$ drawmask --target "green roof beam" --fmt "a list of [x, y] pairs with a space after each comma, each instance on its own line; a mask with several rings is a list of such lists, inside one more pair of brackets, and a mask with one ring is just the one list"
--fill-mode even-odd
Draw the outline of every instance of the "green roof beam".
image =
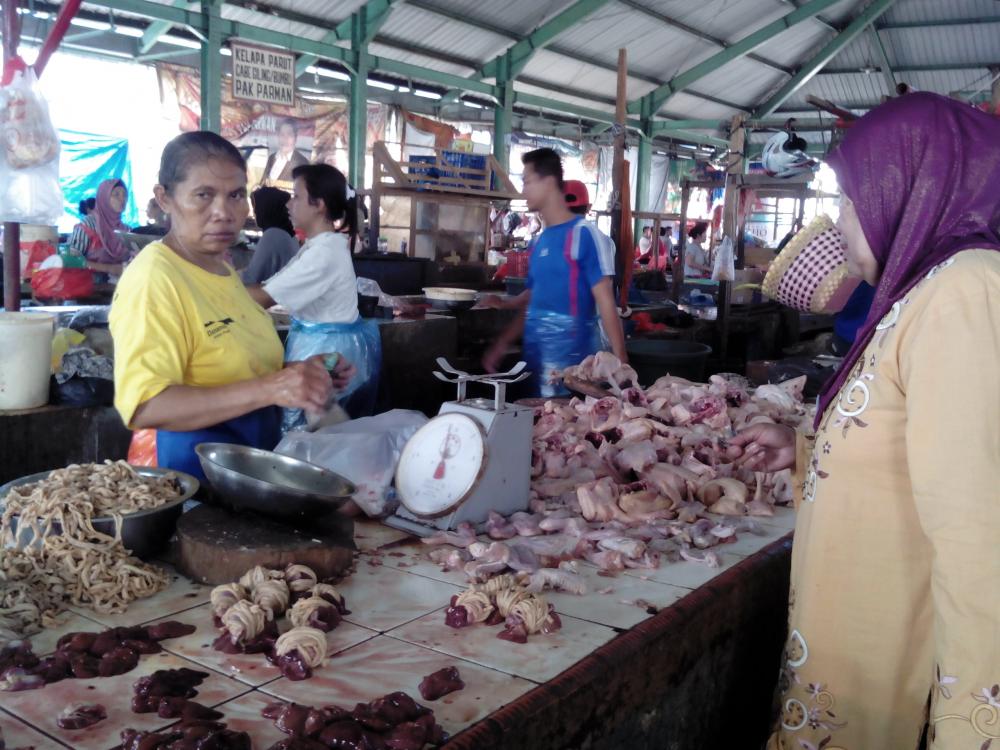
[[[379, 29], [388, 18], [395, 0], [369, 0], [366, 4], [323, 36], [320, 41], [332, 45], [339, 41], [350, 40], [355, 51], [360, 50], [359, 41], [365, 47], [373, 40]], [[300, 57], [296, 64], [296, 75], [302, 74], [309, 67], [315, 65], [320, 56], [308, 54]]]
[[829, 42], [814, 56], [801, 67], [799, 71], [774, 94], [757, 108], [752, 115], [756, 118], [766, 117], [771, 114], [793, 95], [842, 50], [871, 24], [892, 7], [896, 0], [875, 0], [838, 35]]
[[973, 17], [901, 22], [889, 22], [878, 24], [877, 29], [882, 30], [915, 29], [988, 24], [1000, 24], [1000, 16], [985, 16], [983, 17]]
[[873, 25], [868, 27], [867, 32], [873, 48], [878, 56], [881, 64], [881, 71], [885, 79], [887, 86], [887, 94], [893, 97], [896, 93], [897, 80], [878, 30]]
[[610, 0], [577, 0], [573, 4], [541, 25], [523, 39], [517, 42], [505, 52], [486, 63], [474, 74], [478, 78], [491, 78], [508, 81], [514, 80], [524, 68], [536, 50], [546, 46], [559, 35], [607, 4]]
[[[139, 41], [137, 47], [137, 51], [139, 55], [145, 54], [153, 47], [160, 37], [167, 33], [173, 25], [167, 21], [155, 21], [147, 27]], [[187, 4], [187, 0], [174, 0], [173, 7], [184, 8]]]
[[[908, 65], [896, 66], [892, 69], [895, 74], [921, 72], [940, 72], [974, 70], [988, 70], [991, 66], [996, 65], [996, 61], [992, 62], [982, 62], [942, 64], [916, 65]], [[857, 68], [826, 68], [818, 72], [819, 75], [842, 75], [867, 74], [873, 71]], [[884, 67], [879, 67], [876, 72], [884, 71]]]
[[812, 0], [756, 31], [698, 64], [690, 68], [643, 97], [629, 103], [629, 112], [635, 113], [641, 111], [643, 98], [649, 103], [651, 111], [655, 112], [674, 94], [681, 91], [727, 64], [746, 55], [772, 39], [776, 35], [802, 22], [810, 19], [840, 0]]

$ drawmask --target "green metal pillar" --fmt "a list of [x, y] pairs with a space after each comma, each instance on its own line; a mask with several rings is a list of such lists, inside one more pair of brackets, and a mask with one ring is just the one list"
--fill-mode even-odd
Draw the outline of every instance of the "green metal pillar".
[[499, 101], [494, 110], [493, 156], [505, 171], [509, 171], [509, 156], [508, 137], [511, 131], [512, 109], [514, 98], [513, 86], [510, 82], [498, 81], [497, 86], [500, 91]]
[[222, 0], [202, 0], [201, 7], [206, 27], [200, 31], [205, 35], [201, 45], [201, 79], [200, 94], [201, 116], [200, 125], [202, 129], [217, 132], [221, 132], [221, 110], [222, 58], [220, 51], [223, 42], [221, 11]]
[[[636, 213], [651, 210], [659, 210], [659, 206], [655, 209], [649, 206], [649, 200], [648, 195], [649, 189], [652, 158], [652, 145], [649, 130], [650, 123], [645, 119], [642, 123], [641, 133], [638, 148], [638, 156], [636, 169], [636, 186], [634, 204]], [[636, 218], [634, 222], [634, 236], [637, 243], [640, 236], [644, 220]]]
[[365, 158], [367, 143], [367, 82], [368, 64], [366, 51], [360, 51], [358, 55], [358, 64], [350, 84], [349, 141], [348, 148], [350, 181], [357, 189], [363, 189], [365, 185]]

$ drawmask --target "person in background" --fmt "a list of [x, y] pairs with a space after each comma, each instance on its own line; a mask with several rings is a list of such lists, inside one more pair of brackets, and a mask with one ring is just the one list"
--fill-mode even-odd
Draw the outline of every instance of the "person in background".
[[685, 246], [684, 271], [686, 277], [706, 277], [711, 275], [712, 269], [708, 261], [707, 252], [703, 244], [708, 230], [708, 222], [698, 221], [688, 233], [688, 241]]
[[106, 281], [108, 276], [120, 276], [124, 265], [129, 259], [130, 249], [116, 232], [129, 230], [120, 220], [129, 195], [127, 189], [120, 179], [108, 179], [99, 184], [94, 211], [74, 227], [69, 243], [70, 252], [86, 258], [87, 268], [100, 274], [94, 280]]
[[602, 266], [599, 233], [581, 217], [570, 212], [565, 198], [561, 158], [553, 149], [543, 148], [524, 154], [523, 192], [529, 209], [541, 215], [545, 228], [532, 246], [527, 285], [527, 307], [484, 355], [483, 365], [487, 372], [496, 372], [510, 345], [523, 333], [524, 358], [528, 363], [536, 395], [550, 397], [563, 392], [562, 386], [551, 383], [553, 372], [578, 363], [601, 347], [597, 319], [599, 314], [613, 351], [623, 362], [627, 361], [623, 332], [613, 294], [612, 282]]
[[[326, 164], [298, 166], [293, 172], [294, 187], [290, 205], [292, 223], [307, 237], [304, 246], [287, 265], [261, 285], [248, 287], [251, 296], [266, 309], [278, 303], [292, 313], [293, 321], [286, 345], [286, 361], [294, 361], [320, 352], [337, 351], [351, 360], [357, 371], [349, 387], [340, 393], [339, 403], [353, 419], [374, 414], [381, 363], [380, 333], [374, 321], [361, 318], [358, 311], [357, 282], [350, 247], [357, 234], [357, 198], [354, 190], [340, 171]], [[300, 426], [306, 420], [299, 409], [286, 410], [283, 425], [285, 431]]]
[[256, 304], [224, 257], [243, 225], [248, 214], [246, 164], [238, 150], [221, 136], [210, 132], [188, 132], [169, 141], [162, 154], [155, 197], [172, 218], [170, 233], [146, 246], [124, 272], [112, 302], [109, 323], [115, 347], [115, 405], [125, 424], [132, 429], [156, 429], [157, 465], [204, 477], [194, 447], [202, 442], [225, 442], [272, 450], [280, 440], [280, 407], [323, 409], [334, 388], [345, 386], [350, 376], [350, 363], [343, 358], [331, 375], [320, 356], [282, 365], [282, 346], [270, 316]]
[[134, 228], [132, 234], [159, 236], [163, 236], [168, 232], [170, 224], [168, 216], [159, 205], [154, 196], [148, 203], [146, 209], [146, 214], [149, 222], [146, 225]]
[[657, 237], [654, 245], [653, 234], [653, 228], [650, 224], [643, 228], [643, 232], [636, 249], [636, 258], [640, 264], [651, 268], [655, 257], [655, 269], [664, 270], [668, 267], [670, 254], [669, 241], [666, 235], [669, 230], [667, 227], [661, 228], [659, 237]]
[[264, 177], [267, 182], [291, 182], [293, 178], [292, 173], [295, 168], [308, 164], [308, 158], [296, 148], [298, 135], [298, 124], [294, 118], [285, 118], [279, 123], [277, 137], [278, 149], [270, 154], [266, 163], [264, 171]]
[[260, 187], [252, 193], [251, 199], [255, 220], [262, 233], [254, 249], [253, 255], [248, 265], [241, 273], [241, 277], [245, 284], [259, 284], [278, 273], [295, 255], [300, 249], [289, 214], [288, 205], [291, 195], [286, 191], [272, 187]]
[[79, 203], [78, 209], [81, 219], [85, 219], [89, 216], [94, 213], [96, 205], [96, 197], [91, 197], [81, 200]]

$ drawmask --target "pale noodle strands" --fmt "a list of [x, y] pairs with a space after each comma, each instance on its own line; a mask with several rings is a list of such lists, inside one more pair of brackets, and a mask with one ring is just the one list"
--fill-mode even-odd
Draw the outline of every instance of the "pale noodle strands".
[[[157, 479], [138, 475], [130, 465], [121, 461], [102, 465], [74, 465], [53, 472], [46, 480], [14, 489], [6, 498], [0, 529], [0, 621], [0, 642], [8, 631], [27, 635], [53, 623], [53, 618], [64, 609], [66, 601], [104, 613], [121, 613], [135, 599], [149, 596], [165, 588], [170, 581], [164, 571], [130, 556], [121, 541], [122, 515], [155, 508], [177, 498], [180, 493], [171, 474]], [[95, 530], [92, 520], [103, 516], [114, 519], [114, 537]]]

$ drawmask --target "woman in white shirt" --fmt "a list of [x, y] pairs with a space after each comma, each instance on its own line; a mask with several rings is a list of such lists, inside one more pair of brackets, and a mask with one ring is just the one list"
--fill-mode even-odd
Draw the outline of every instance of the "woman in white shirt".
[[[293, 194], [289, 204], [292, 223], [307, 237], [303, 247], [287, 265], [260, 286], [250, 287], [251, 296], [266, 308], [278, 304], [291, 312], [293, 321], [286, 345], [285, 361], [293, 361], [328, 352], [338, 352], [357, 367], [357, 374], [338, 398], [341, 405], [353, 419], [374, 413], [381, 362], [380, 338], [377, 324], [359, 317], [357, 302], [357, 283], [350, 248], [357, 233], [357, 202], [355, 193], [341, 172], [325, 163], [297, 166], [293, 171]], [[302, 412], [288, 411], [282, 425], [285, 431], [303, 424]]]

